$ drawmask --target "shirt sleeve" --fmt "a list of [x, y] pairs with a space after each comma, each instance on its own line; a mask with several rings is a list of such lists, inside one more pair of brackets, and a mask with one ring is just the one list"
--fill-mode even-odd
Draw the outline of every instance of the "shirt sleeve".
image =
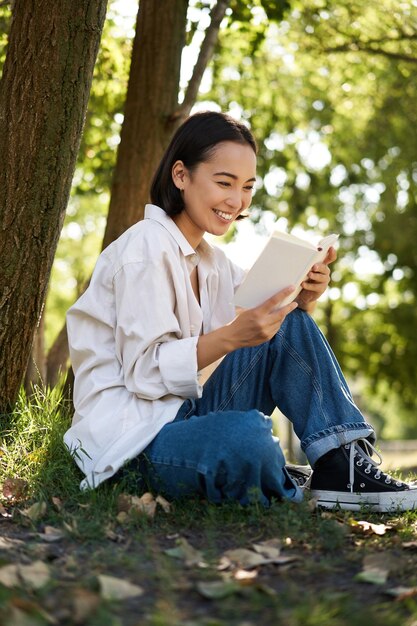
[[197, 372], [197, 346], [198, 336], [191, 336], [190, 329], [182, 327], [178, 318], [178, 297], [186, 295], [177, 292], [182, 288], [177, 277], [170, 275], [169, 267], [161, 263], [153, 263], [136, 261], [125, 265], [114, 276], [114, 288], [116, 308], [116, 349], [122, 366], [126, 388], [144, 399], [155, 400], [171, 394], [186, 398], [201, 397], [202, 388], [198, 381]]

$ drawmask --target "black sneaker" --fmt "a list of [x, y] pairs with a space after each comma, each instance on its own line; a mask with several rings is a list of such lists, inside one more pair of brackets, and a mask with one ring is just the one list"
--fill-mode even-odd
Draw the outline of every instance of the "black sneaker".
[[290, 476], [293, 480], [299, 487], [303, 489], [308, 488], [312, 473], [312, 468], [308, 465], [302, 465], [286, 464], [286, 468]]
[[[378, 468], [382, 460], [375, 448], [365, 439], [360, 439], [331, 451], [318, 460], [313, 473], [310, 485], [312, 497], [316, 499], [318, 507], [333, 508], [337, 506], [343, 509], [352, 510], [358, 510], [363, 506], [369, 506], [374, 512], [390, 512], [417, 509], [417, 486], [399, 481], [385, 473]], [[367, 453], [374, 452], [380, 458], [377, 464]]]

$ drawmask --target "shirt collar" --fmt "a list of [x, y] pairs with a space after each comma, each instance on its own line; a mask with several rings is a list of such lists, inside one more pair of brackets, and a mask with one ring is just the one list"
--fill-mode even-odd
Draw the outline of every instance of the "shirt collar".
[[185, 256], [195, 255], [197, 251], [197, 255], [212, 255], [212, 246], [203, 238], [196, 251], [190, 244], [182, 232], [175, 223], [164, 210], [157, 206], [152, 204], [146, 204], [144, 219], [151, 219], [161, 224], [173, 237], [184, 255]]

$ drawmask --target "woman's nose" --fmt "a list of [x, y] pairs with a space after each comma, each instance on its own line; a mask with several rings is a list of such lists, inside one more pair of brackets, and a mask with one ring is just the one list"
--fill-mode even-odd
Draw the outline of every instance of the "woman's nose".
[[243, 200], [242, 195], [239, 190], [230, 193], [226, 201], [228, 205], [232, 208], [237, 210], [242, 208], [243, 204]]

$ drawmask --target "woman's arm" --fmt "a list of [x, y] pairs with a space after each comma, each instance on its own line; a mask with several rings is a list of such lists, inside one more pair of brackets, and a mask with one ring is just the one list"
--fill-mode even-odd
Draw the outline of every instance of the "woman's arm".
[[278, 308], [280, 303], [294, 290], [292, 286], [281, 291], [257, 307], [243, 310], [234, 320], [227, 325], [200, 337], [197, 344], [197, 355], [198, 369], [200, 370], [227, 354], [239, 348], [258, 345], [272, 338], [280, 328], [286, 316], [298, 306], [296, 302], [291, 303], [282, 308]]

